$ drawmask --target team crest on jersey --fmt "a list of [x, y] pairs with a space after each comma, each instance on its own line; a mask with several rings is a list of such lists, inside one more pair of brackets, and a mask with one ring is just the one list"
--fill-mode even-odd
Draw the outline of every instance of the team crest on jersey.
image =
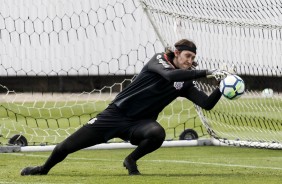
[[175, 90], [180, 90], [183, 86], [184, 82], [174, 82], [174, 87], [177, 89]]

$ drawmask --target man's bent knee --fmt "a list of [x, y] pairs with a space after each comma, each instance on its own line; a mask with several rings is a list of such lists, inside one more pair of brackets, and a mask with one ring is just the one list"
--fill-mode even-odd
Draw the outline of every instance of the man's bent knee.
[[148, 134], [147, 138], [150, 139], [160, 142], [163, 142], [165, 138], [166, 135], [165, 132], [164, 128], [160, 126], [156, 126], [152, 128], [148, 133]]
[[141, 133], [140, 131], [134, 132], [138, 135], [133, 136], [130, 141], [132, 145], [139, 145], [140, 142], [144, 140], [148, 140], [153, 141], [157, 144], [162, 144], [163, 140], [164, 141], [166, 134], [164, 128], [159, 125], [152, 126], [144, 130], [144, 128]]

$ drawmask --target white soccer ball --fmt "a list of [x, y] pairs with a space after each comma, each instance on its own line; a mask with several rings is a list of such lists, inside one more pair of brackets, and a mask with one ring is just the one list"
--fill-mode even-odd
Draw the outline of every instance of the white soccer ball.
[[243, 80], [243, 79], [236, 75], [228, 75], [227, 77], [220, 82], [220, 90], [224, 97], [231, 100], [237, 99], [243, 95], [245, 90], [245, 84]]
[[273, 93], [274, 93], [272, 89], [271, 88], [267, 88], [262, 91], [262, 96], [266, 98], [270, 98], [273, 97]]

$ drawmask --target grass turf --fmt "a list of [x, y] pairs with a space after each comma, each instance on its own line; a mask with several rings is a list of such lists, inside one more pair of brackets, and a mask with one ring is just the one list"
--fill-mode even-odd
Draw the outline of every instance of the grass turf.
[[262, 183], [275, 184], [281, 182], [282, 170], [282, 160], [281, 151], [277, 150], [256, 149], [232, 147], [225, 147], [206, 146], [202, 147], [190, 147], [162, 148], [142, 158], [138, 163], [139, 169], [142, 174], [141, 176], [128, 176], [126, 171], [122, 165], [123, 160], [133, 149], [101, 150], [82, 150], [68, 156], [67, 159], [57, 165], [45, 176], [28, 176], [22, 177], [19, 173], [23, 167], [43, 164], [51, 152], [25, 153], [4, 153], [0, 154], [0, 183], [96, 183], [112, 183], [110, 184], [129, 183], [147, 184], [168, 183], [225, 183], [236, 184], [240, 183], [257, 184]]

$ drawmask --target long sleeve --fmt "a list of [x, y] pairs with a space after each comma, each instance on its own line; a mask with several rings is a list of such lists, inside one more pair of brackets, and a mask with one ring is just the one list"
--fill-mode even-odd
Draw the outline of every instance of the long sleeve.
[[219, 89], [220, 88], [216, 88], [210, 95], [208, 95], [193, 85], [194, 86], [190, 87], [188, 91], [187, 90], [183, 96], [190, 100], [194, 103], [198, 105], [204, 109], [209, 110], [210, 110], [214, 107], [221, 97], [222, 94], [221, 93]]
[[153, 72], [157, 73], [163, 77], [167, 80], [171, 82], [172, 81], [184, 81], [191, 80], [203, 77], [207, 76], [206, 75], [206, 70], [191, 70], [175, 69], [173, 65], [163, 57], [163, 54], [156, 54], [148, 63], [148, 70]]

